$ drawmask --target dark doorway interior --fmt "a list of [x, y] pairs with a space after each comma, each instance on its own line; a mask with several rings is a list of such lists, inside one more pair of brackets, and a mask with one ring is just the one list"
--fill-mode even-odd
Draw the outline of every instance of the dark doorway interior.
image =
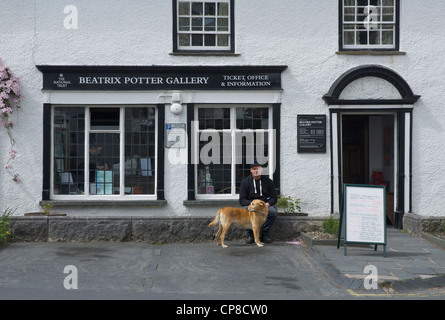
[[368, 173], [367, 175], [369, 165], [368, 148], [368, 116], [364, 115], [344, 115], [342, 121], [342, 126], [343, 174], [343, 183], [364, 184], [368, 183]]
[[342, 119], [342, 179], [343, 183], [359, 184], [372, 184], [385, 185], [387, 194], [386, 200], [387, 206], [387, 222], [394, 225], [394, 172], [395, 168], [394, 159], [394, 115], [353, 115], [343, 114]]

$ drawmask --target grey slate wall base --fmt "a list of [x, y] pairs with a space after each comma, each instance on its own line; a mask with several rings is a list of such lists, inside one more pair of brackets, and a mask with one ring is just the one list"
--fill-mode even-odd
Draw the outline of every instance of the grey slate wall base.
[[[83, 217], [79, 216], [71, 217], [21, 217], [12, 217], [12, 224], [16, 241], [47, 241], [60, 242], [69, 241], [73, 242], [102, 241], [135, 241], [151, 243], [194, 242], [204, 242], [214, 240], [217, 228], [209, 228], [208, 224], [214, 219], [203, 217]], [[271, 239], [277, 241], [294, 240], [300, 233], [316, 230], [320, 228], [324, 218], [295, 217], [279, 215], [271, 231]], [[232, 226], [226, 236], [226, 240], [239, 240], [244, 239], [245, 230]]]
[[422, 233], [433, 233], [439, 231], [441, 227], [445, 221], [445, 217], [434, 217], [432, 216], [428, 217], [420, 216], [416, 214], [412, 213], [405, 213], [403, 220], [403, 226], [408, 232], [420, 237]]

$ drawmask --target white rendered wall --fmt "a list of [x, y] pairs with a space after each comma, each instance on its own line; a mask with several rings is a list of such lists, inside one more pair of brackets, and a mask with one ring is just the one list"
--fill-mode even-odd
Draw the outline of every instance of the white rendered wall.
[[[338, 55], [338, 1], [326, 0], [313, 1], [301, 0], [237, 0], [235, 4], [235, 56], [206, 56], [172, 55], [172, 0], [119, 0], [97, 1], [23, 0], [19, 1], [3, 1], [1, 8], [0, 31], [0, 57], [21, 80], [23, 97], [13, 133], [18, 154], [14, 164], [23, 181], [18, 184], [12, 181], [4, 169], [0, 170], [0, 211], [7, 207], [15, 208], [21, 214], [39, 209], [38, 204], [41, 199], [42, 173], [42, 107], [47, 97], [42, 91], [42, 75], [34, 65], [288, 65], [282, 76], [281, 140], [281, 190], [283, 194], [297, 196], [304, 201], [303, 210], [312, 215], [328, 215], [331, 209], [330, 168], [330, 131], [327, 138], [327, 154], [297, 154], [297, 114], [325, 114], [329, 116], [328, 107], [322, 99], [334, 81], [347, 70], [364, 64], [376, 64], [388, 67], [401, 75], [421, 98], [414, 106], [413, 121], [413, 167], [412, 194], [413, 212], [422, 215], [444, 215], [443, 191], [445, 187], [445, 148], [443, 148], [445, 111], [442, 100], [445, 83], [445, 45], [443, 41], [442, 14], [445, 4], [444, 0], [429, 0], [427, 5], [417, 0], [401, 0], [400, 50], [405, 55]], [[165, 177], [165, 196], [168, 206], [148, 209], [128, 208], [124, 214], [141, 215], [199, 215], [214, 216], [214, 208], [187, 207], [182, 204], [187, 197], [187, 168], [185, 162], [187, 150], [166, 150]], [[74, 5], [78, 10], [78, 30], [65, 30], [63, 23], [66, 16], [63, 11], [66, 5]], [[121, 210], [95, 208], [91, 210], [77, 208], [66, 212], [71, 215], [123, 215]], [[0, 158], [4, 166], [8, 150], [7, 136], [3, 127], [0, 131]], [[176, 117], [166, 108], [166, 122], [186, 122], [186, 112]]]

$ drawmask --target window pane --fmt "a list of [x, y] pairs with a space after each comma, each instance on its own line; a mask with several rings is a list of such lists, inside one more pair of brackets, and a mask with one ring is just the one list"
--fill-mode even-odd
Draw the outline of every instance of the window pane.
[[229, 30], [228, 25], [228, 18], [218, 18], [217, 21], [217, 31], [227, 31]]
[[190, 15], [190, 3], [188, 2], [179, 2], [179, 15]]
[[180, 34], [178, 35], [179, 39], [179, 46], [190, 46], [190, 34]]
[[353, 45], [354, 43], [354, 32], [344, 32], [344, 44], [347, 45]]
[[190, 18], [179, 18], [179, 31], [190, 31]]
[[228, 3], [220, 3], [222, 2], [218, 3], [218, 15], [221, 16], [228, 16], [229, 14], [229, 7]]
[[91, 108], [91, 121], [90, 130], [119, 130], [119, 108]]
[[115, 185], [116, 180], [119, 176], [120, 144], [120, 133], [90, 133], [89, 159], [89, 172], [90, 194], [104, 195], [119, 194], [119, 187]]
[[215, 3], [206, 3], [205, 6], [205, 14], [206, 16], [211, 15], [213, 16], [216, 15], [216, 8]]
[[84, 154], [85, 147], [84, 143], [85, 137], [85, 115], [84, 108], [54, 108], [54, 175], [54, 194], [73, 195], [84, 193], [84, 183], [85, 165]]
[[217, 130], [230, 129], [230, 108], [199, 108], [198, 112], [199, 130], [209, 129], [215, 129]]
[[232, 139], [230, 131], [228, 132], [217, 132], [214, 130], [200, 131], [199, 145], [199, 149], [198, 182], [197, 194], [218, 194], [231, 193], [231, 165], [232, 157], [231, 153], [232, 147]]
[[195, 31], [202, 31], [203, 29], [203, 19], [201, 18], [192, 18], [192, 30]]
[[227, 47], [229, 44], [229, 35], [223, 35], [219, 34], [218, 36], [217, 34], [217, 45], [223, 47]]
[[205, 46], [215, 46], [216, 44], [216, 35], [212, 34], [206, 34], [205, 37]]
[[125, 113], [125, 162], [124, 166], [125, 174], [125, 194], [155, 194], [155, 151], [156, 147], [155, 136], [155, 108], [136, 107], [134, 108], [126, 108]]
[[236, 121], [237, 129], [268, 129], [268, 108], [237, 108], [236, 113]]
[[205, 18], [205, 31], [215, 31], [216, 25], [216, 19], [214, 18]]
[[211, 164], [205, 165], [201, 163], [198, 166], [198, 187], [197, 194], [229, 194], [232, 192], [231, 187], [231, 164]]
[[382, 44], [393, 44], [394, 40], [394, 38], [393, 40], [394, 35], [393, 31], [383, 31], [382, 34]]
[[193, 2], [192, 5], [192, 15], [203, 15], [203, 3], [199, 2]]
[[380, 32], [378, 31], [370, 31], [369, 34], [369, 44], [380, 44]]
[[192, 46], [203, 46], [203, 35], [201, 34], [192, 34]]

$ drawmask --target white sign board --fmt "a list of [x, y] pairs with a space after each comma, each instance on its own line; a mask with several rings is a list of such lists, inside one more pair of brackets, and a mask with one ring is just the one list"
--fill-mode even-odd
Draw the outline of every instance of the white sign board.
[[380, 186], [345, 185], [345, 242], [354, 243], [386, 244], [386, 219], [385, 206], [386, 195], [385, 188]]
[[166, 126], [166, 136], [165, 147], [168, 148], [185, 148], [186, 146], [186, 140], [187, 136], [186, 129], [186, 124], [184, 123], [167, 123]]

